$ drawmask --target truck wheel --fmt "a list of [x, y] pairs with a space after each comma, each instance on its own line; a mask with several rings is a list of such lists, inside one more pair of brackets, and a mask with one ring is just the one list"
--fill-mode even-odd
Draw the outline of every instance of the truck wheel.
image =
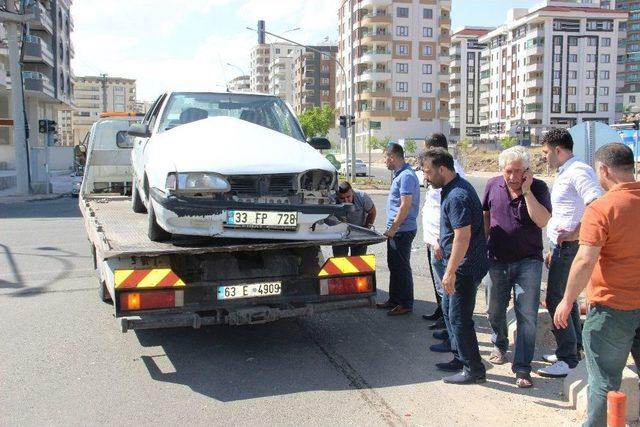
[[131, 200], [132, 208], [133, 212], [138, 213], [143, 213], [148, 212], [144, 205], [140, 196], [139, 191], [135, 182], [135, 177], [132, 183], [132, 191]]
[[148, 216], [148, 236], [151, 241], [158, 242], [162, 242], [171, 239], [171, 234], [158, 225], [153, 207], [151, 200], [149, 201]]
[[112, 298], [107, 289], [104, 281], [100, 281], [99, 288], [99, 296], [100, 300], [106, 303], [113, 304]]

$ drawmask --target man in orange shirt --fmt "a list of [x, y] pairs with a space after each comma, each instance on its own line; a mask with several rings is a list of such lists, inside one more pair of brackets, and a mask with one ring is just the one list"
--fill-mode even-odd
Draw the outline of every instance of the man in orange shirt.
[[634, 156], [632, 150], [624, 144], [612, 143], [599, 148], [595, 155], [596, 170], [600, 183], [608, 193], [590, 204], [586, 209], [580, 230], [580, 247], [571, 268], [565, 294], [555, 313], [554, 322], [557, 328], [565, 328], [574, 302], [581, 291], [586, 287], [589, 306], [587, 317], [583, 330], [583, 341], [589, 377], [588, 382], [588, 419], [585, 426], [607, 426], [607, 393], [620, 387], [622, 374], [637, 330], [640, 326], [640, 235], [637, 231], [637, 224], [640, 217], [640, 183], [634, 181]]

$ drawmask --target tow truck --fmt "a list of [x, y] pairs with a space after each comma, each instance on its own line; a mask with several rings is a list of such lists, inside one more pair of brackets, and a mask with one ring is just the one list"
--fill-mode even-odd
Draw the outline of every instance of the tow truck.
[[[385, 237], [372, 230], [350, 225], [342, 237], [325, 240], [299, 240], [217, 239], [200, 236], [173, 235], [168, 241], [152, 242], [147, 235], [147, 217], [131, 210], [130, 185], [114, 185], [114, 169], [123, 176], [132, 176], [130, 160], [124, 171], [122, 159], [130, 159], [130, 147], [125, 144], [116, 145], [117, 153], [103, 154], [91, 144], [87, 147], [87, 157], [79, 201], [99, 283], [99, 298], [112, 304], [123, 333], [129, 330], [174, 327], [200, 327], [204, 325], [240, 325], [257, 324], [333, 310], [372, 306], [375, 302], [376, 288], [376, 261], [374, 255], [347, 257], [324, 256], [323, 247], [346, 245], [372, 245], [384, 241]], [[98, 122], [92, 132], [98, 133], [109, 121]]]

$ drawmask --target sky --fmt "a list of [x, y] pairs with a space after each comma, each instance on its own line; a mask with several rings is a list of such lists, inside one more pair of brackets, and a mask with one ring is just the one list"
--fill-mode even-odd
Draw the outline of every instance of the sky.
[[[257, 19], [265, 19], [267, 30], [306, 44], [320, 44], [327, 36], [331, 41], [337, 38], [337, 0], [109, 0], [76, 0], [72, 7], [75, 26], [72, 38], [75, 48], [75, 57], [72, 64], [76, 76], [106, 74], [110, 76], [137, 79], [137, 95], [139, 100], [152, 101], [164, 90], [208, 90], [223, 89], [226, 81], [249, 71], [249, 51], [257, 41], [257, 34], [245, 27], [256, 27]], [[452, 0], [452, 26], [454, 30], [465, 25], [496, 26], [504, 22], [508, 9], [515, 7], [530, 7], [540, 2], [535, 0]]]

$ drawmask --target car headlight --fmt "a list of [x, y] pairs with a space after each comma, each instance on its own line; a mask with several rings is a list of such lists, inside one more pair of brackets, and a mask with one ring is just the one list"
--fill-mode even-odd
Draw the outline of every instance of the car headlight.
[[228, 192], [230, 189], [230, 184], [223, 176], [213, 173], [208, 173], [192, 172], [190, 173], [171, 173], [167, 175], [166, 186], [167, 190], [172, 191], [205, 192]]

